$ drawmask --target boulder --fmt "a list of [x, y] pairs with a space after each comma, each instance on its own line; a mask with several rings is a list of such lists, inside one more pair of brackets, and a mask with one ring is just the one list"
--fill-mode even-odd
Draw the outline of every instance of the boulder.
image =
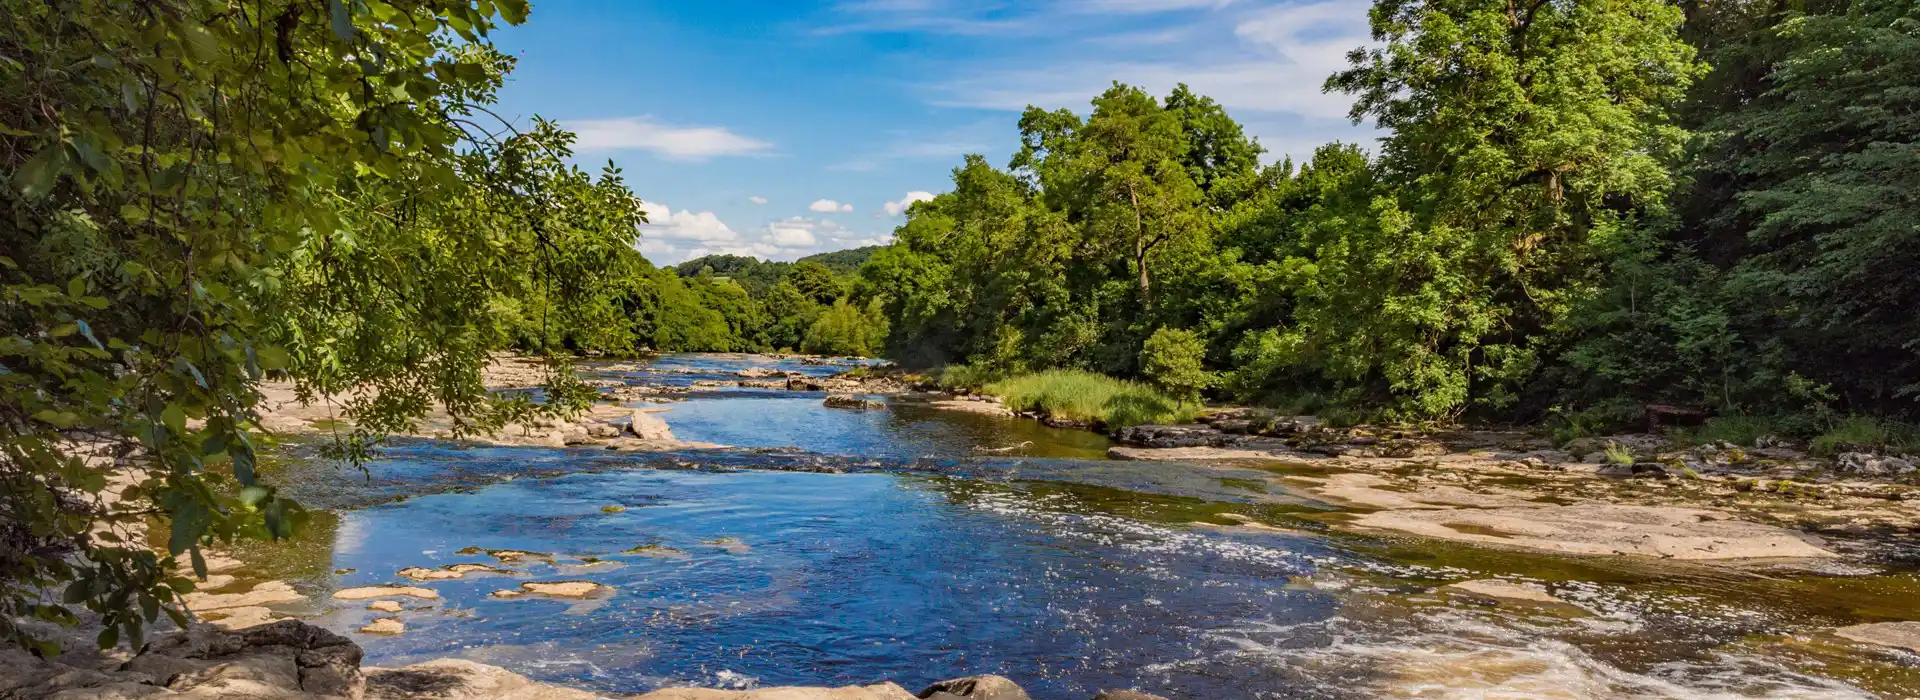
[[1140, 425], [1121, 429], [1115, 436], [1119, 442], [1129, 445], [1154, 448], [1218, 447], [1230, 447], [1246, 442], [1246, 436], [1224, 432], [1212, 426], [1202, 425]]
[[917, 696], [922, 700], [1030, 700], [1028, 694], [1019, 686], [1009, 679], [994, 675], [980, 675], [938, 682], [921, 691]]
[[862, 398], [846, 394], [835, 394], [827, 397], [823, 403], [824, 407], [862, 410], [885, 409], [886, 405], [884, 402]]
[[638, 439], [648, 441], [675, 441], [674, 437], [669, 426], [664, 420], [649, 412], [636, 410], [631, 415], [627, 428]]
[[786, 381], [786, 389], [790, 391], [820, 391], [824, 390], [823, 385], [811, 378], [804, 376], [789, 376]]

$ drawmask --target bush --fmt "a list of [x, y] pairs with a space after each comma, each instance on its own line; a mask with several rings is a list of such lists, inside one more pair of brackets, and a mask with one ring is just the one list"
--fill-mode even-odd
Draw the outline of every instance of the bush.
[[1160, 328], [1153, 333], [1144, 344], [1140, 357], [1143, 373], [1153, 384], [1172, 396], [1182, 404], [1199, 402], [1201, 392], [1215, 383], [1215, 376], [1204, 368], [1203, 361], [1206, 350], [1206, 343], [1194, 332], [1182, 329]]
[[1856, 416], [1840, 421], [1824, 433], [1813, 439], [1809, 450], [1814, 454], [1828, 456], [1851, 451], [1866, 451], [1904, 453], [1920, 451], [1920, 427], [1870, 417]]
[[953, 392], [978, 392], [989, 384], [1002, 379], [1004, 375], [988, 367], [980, 365], [958, 364], [946, 366], [934, 373], [936, 383], [943, 390]]
[[1054, 420], [1075, 421], [1103, 425], [1109, 430], [1135, 425], [1191, 422], [1198, 414], [1198, 405], [1180, 402], [1146, 385], [1079, 370], [1052, 370], [1010, 378], [987, 385], [984, 392], [1000, 397], [1010, 408], [1020, 411], [1037, 411]]
[[1723, 416], [1709, 419], [1699, 426], [1691, 429], [1673, 429], [1668, 436], [1678, 444], [1691, 445], [1725, 442], [1740, 446], [1753, 447], [1762, 437], [1790, 435], [1792, 431], [1784, 428], [1776, 418], [1758, 416]]
[[876, 356], [882, 348], [887, 334], [887, 321], [875, 306], [864, 310], [847, 303], [843, 298], [819, 317], [808, 330], [802, 344], [802, 350], [806, 353], [866, 357]]

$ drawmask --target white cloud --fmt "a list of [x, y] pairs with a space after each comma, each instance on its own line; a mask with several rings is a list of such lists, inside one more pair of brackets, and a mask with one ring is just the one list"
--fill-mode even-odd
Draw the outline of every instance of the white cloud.
[[932, 193], [924, 191], [907, 192], [902, 199], [897, 201], [890, 201], [883, 204], [883, 210], [890, 216], [897, 216], [905, 212], [914, 202], [929, 201], [935, 198]]
[[768, 235], [767, 241], [775, 246], [785, 248], [799, 248], [817, 245], [817, 239], [808, 227], [796, 225], [788, 222], [777, 222], [767, 226]]
[[1218, 9], [1232, 4], [1235, 0], [1074, 0], [1065, 4], [1065, 9], [1076, 12], [1097, 13], [1123, 13], [1127, 14], [1154, 13], [1181, 10]]
[[718, 156], [736, 156], [764, 154], [772, 148], [772, 144], [735, 133], [723, 127], [699, 126], [676, 126], [663, 124], [648, 116], [570, 121], [564, 125], [578, 135], [577, 150], [584, 151], [646, 150], [668, 160], [695, 161]]
[[854, 209], [851, 204], [845, 204], [829, 199], [821, 199], [813, 202], [808, 207], [810, 211], [821, 213], [851, 213]]
[[769, 200], [767, 198], [756, 195], [748, 197], [748, 201], [757, 205], [763, 205], [767, 204]]
[[685, 210], [675, 211], [663, 204], [647, 202], [641, 205], [649, 222], [640, 226], [643, 243], [649, 239], [707, 241], [729, 241], [738, 239], [738, 235], [711, 211], [695, 213]]

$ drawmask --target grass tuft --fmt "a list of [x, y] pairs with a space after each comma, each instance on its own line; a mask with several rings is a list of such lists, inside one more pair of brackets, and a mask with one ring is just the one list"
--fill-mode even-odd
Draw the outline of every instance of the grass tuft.
[[987, 384], [983, 391], [1001, 398], [1009, 408], [1019, 411], [1035, 411], [1055, 420], [1103, 424], [1110, 430], [1134, 425], [1188, 423], [1198, 416], [1201, 406], [1197, 403], [1182, 403], [1146, 385], [1079, 370], [1051, 370], [1038, 373], [1018, 376]]
[[1684, 445], [1699, 445], [1726, 442], [1734, 445], [1748, 447], [1756, 446], [1760, 438], [1768, 436], [1781, 436], [1789, 432], [1772, 418], [1763, 416], [1744, 416], [1737, 415], [1710, 418], [1695, 428], [1677, 428], [1670, 430], [1669, 437], [1677, 443]]
[[1920, 452], [1920, 427], [1871, 417], [1856, 416], [1841, 420], [1830, 429], [1812, 440], [1809, 451], [1816, 455], [1833, 456], [1843, 452], [1858, 451], [1897, 453]]

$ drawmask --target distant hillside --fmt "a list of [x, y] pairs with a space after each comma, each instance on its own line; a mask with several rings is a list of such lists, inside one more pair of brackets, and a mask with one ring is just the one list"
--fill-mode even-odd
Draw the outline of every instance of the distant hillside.
[[797, 262], [813, 262], [829, 268], [837, 274], [846, 275], [855, 273], [881, 246], [868, 246], [858, 248], [822, 253], [800, 258]]

